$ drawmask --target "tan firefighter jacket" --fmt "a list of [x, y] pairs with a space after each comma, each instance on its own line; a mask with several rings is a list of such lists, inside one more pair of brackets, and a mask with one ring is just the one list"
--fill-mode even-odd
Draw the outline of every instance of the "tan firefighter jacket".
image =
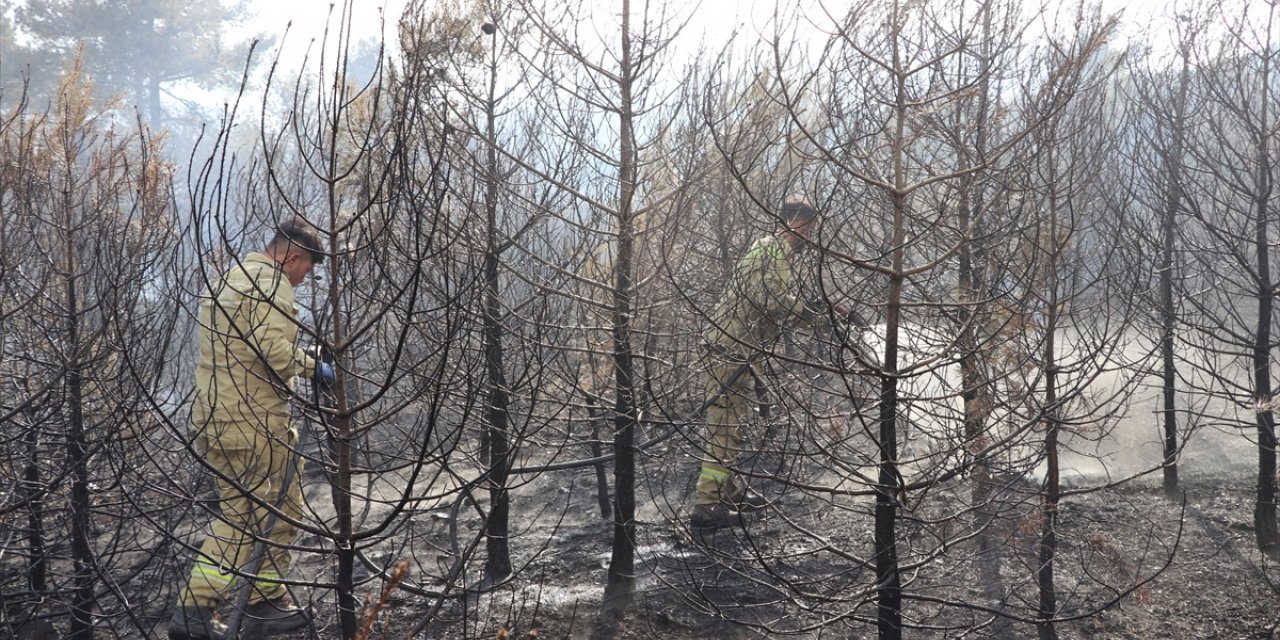
[[294, 376], [310, 372], [315, 366], [314, 360], [295, 347], [299, 332], [293, 287], [277, 263], [262, 253], [251, 253], [220, 279], [211, 283], [209, 292], [201, 301], [199, 316], [199, 348], [192, 418], [197, 433], [227, 448], [260, 448], [263, 437], [282, 437], [291, 430], [288, 399]]
[[775, 234], [756, 241], [741, 258], [729, 283], [710, 319], [710, 323], [704, 334], [705, 341], [715, 349], [746, 358], [753, 358], [770, 349], [785, 324], [797, 320], [805, 320], [808, 316], [803, 303], [797, 296], [791, 263], [791, 247]]

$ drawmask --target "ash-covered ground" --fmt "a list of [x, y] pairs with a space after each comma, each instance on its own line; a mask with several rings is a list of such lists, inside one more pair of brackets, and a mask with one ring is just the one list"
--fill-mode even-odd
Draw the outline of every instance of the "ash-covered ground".
[[[418, 638], [495, 638], [502, 627], [517, 639], [536, 629], [538, 638], [876, 638], [871, 501], [852, 507], [799, 492], [771, 492], [778, 499], [768, 512], [745, 521], [741, 527], [701, 535], [684, 527], [684, 496], [648, 501], [640, 514], [635, 597], [620, 617], [600, 617], [613, 527], [598, 516], [592, 474], [581, 472], [565, 477], [548, 476], [521, 489], [516, 497], [559, 494], [560, 511], [544, 507], [513, 533], [512, 548], [519, 567], [512, 582], [487, 592], [441, 599], [396, 593], [381, 614], [373, 637], [403, 637], [416, 628]], [[1156, 475], [1064, 498], [1060, 506], [1055, 581], [1062, 620], [1055, 625], [1061, 638], [1273, 638], [1280, 615], [1275, 579], [1280, 569], [1256, 549], [1252, 530], [1253, 484], [1244, 461], [1233, 469], [1184, 469], [1185, 502], [1167, 499]], [[1010, 498], [1008, 515], [987, 526], [998, 542], [985, 561], [962, 510], [939, 508], [945, 498], [905, 513], [899, 529], [904, 581], [905, 638], [1035, 638], [1038, 521], [1025, 515], [1037, 503], [1032, 490], [1024, 496]], [[437, 621], [423, 627], [423, 615], [432, 610]]]
[[[513, 488], [511, 546], [517, 570], [512, 581], [487, 591], [438, 597], [397, 591], [380, 614], [372, 638], [495, 638], [504, 627], [517, 639], [536, 629], [538, 638], [876, 638], [874, 498], [838, 483], [818, 482], [831, 474], [814, 458], [794, 477], [817, 483], [805, 487], [757, 479], [752, 483], [776, 501], [771, 508], [733, 528], [708, 534], [691, 533], [686, 524], [698, 456], [673, 440], [640, 456], [635, 596], [619, 616], [600, 616], [614, 527], [600, 515], [595, 474], [590, 468], [541, 474]], [[1205, 427], [1191, 436], [1179, 462], [1184, 500], [1166, 498], [1157, 468], [1161, 445], [1151, 412], [1130, 410], [1101, 438], [1078, 437], [1064, 442], [1063, 496], [1057, 514], [1054, 572], [1058, 638], [1273, 638], [1280, 619], [1279, 566], [1257, 550], [1252, 530], [1257, 448], [1247, 431]], [[974, 476], [967, 473], [904, 496], [896, 534], [903, 582], [904, 638], [1034, 638], [1041, 594], [1037, 584], [1044, 521], [1039, 476], [990, 480], [983, 499], [974, 498]], [[400, 556], [413, 558], [415, 586], [434, 591], [459, 558], [449, 540], [473, 540], [481, 525], [477, 510], [442, 507], [413, 521], [398, 546], [369, 556], [385, 564]], [[331, 595], [317, 590], [310, 596], [322, 622], [321, 637], [336, 637]], [[473, 587], [482, 580], [483, 543], [472, 549], [458, 582]], [[300, 569], [325, 574], [325, 558], [304, 558]], [[1138, 395], [1134, 407], [1151, 407], [1150, 396]], [[377, 579], [361, 592], [376, 597]], [[848, 496], [814, 487], [851, 489]]]

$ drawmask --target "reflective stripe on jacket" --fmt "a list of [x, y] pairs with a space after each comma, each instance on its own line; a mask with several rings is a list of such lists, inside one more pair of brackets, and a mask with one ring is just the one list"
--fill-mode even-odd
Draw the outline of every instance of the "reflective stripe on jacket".
[[293, 287], [276, 262], [262, 253], [251, 253], [219, 280], [211, 283], [209, 293], [201, 299], [198, 336], [199, 346], [192, 418], [196, 429], [208, 429], [204, 436], [217, 440], [224, 446], [249, 445], [262, 436], [281, 436], [290, 429], [288, 400], [293, 377], [313, 369], [314, 361], [295, 346], [299, 332]]

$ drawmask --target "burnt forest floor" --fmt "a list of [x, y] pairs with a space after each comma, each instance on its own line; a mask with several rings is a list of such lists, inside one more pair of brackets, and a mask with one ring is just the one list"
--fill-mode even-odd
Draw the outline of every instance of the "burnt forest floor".
[[[417, 628], [416, 638], [495, 638], [499, 628], [511, 628], [511, 638], [523, 639], [536, 628], [538, 638], [876, 638], [872, 569], [859, 563], [871, 558], [872, 520], [870, 508], [839, 509], [803, 494], [782, 495], [770, 511], [735, 528], [704, 535], [692, 534], [684, 525], [684, 497], [646, 502], [639, 511], [635, 597], [619, 617], [600, 618], [613, 527], [599, 517], [590, 474], [580, 473], [527, 486], [522, 493], [561, 492], [569, 496], [558, 508], [542, 506], [532, 525], [512, 528], [512, 549], [519, 569], [510, 583], [483, 593], [440, 599], [397, 592], [383, 609], [371, 637], [404, 638]], [[1274, 638], [1280, 610], [1275, 583], [1280, 567], [1257, 551], [1253, 533], [1253, 484], [1247, 475], [1184, 474], [1185, 502], [1167, 500], [1156, 477], [1065, 498], [1059, 509], [1057, 583], [1063, 612], [1077, 619], [1057, 623], [1059, 638]], [[907, 573], [907, 638], [1036, 638], [1032, 619], [1038, 595], [1034, 582], [1037, 524], [1024, 517], [999, 528], [999, 586], [993, 590], [967, 540], [941, 550], [929, 542], [939, 520], [923, 513], [913, 514], [928, 524], [912, 528], [909, 518], [900, 529], [903, 551], [937, 554]], [[420, 622], [427, 611], [436, 611], [435, 621], [425, 627]], [[338, 637], [332, 625], [320, 637]], [[831, 549], [814, 548], [820, 538]]]

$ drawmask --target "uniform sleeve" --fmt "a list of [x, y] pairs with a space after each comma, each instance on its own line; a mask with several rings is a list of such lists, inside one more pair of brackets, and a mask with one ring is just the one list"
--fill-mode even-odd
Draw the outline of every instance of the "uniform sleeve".
[[306, 355], [295, 344], [299, 328], [294, 313], [294, 302], [292, 294], [281, 287], [279, 277], [259, 279], [260, 289], [248, 298], [252, 308], [250, 315], [252, 322], [249, 338], [257, 351], [270, 369], [287, 382], [293, 377], [311, 371], [314, 367], [314, 360]]

